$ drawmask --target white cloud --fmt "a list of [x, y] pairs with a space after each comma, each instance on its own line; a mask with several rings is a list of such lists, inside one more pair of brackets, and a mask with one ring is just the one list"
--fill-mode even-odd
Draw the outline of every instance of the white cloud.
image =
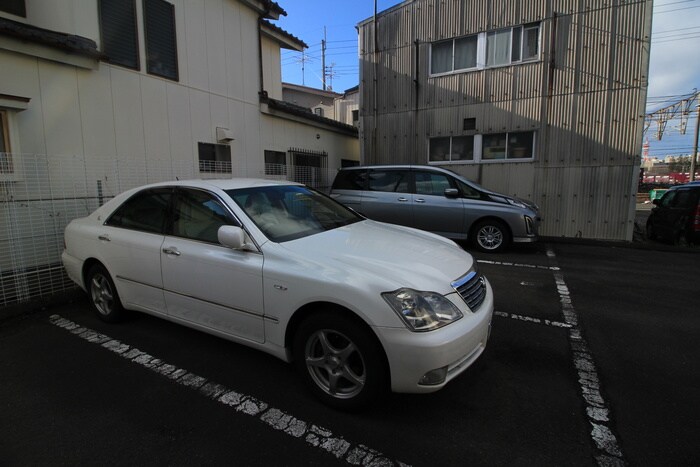
[[[652, 98], [690, 93], [695, 88], [700, 87], [700, 1], [675, 2], [677, 0], [665, 0], [661, 3], [655, 3], [653, 21], [648, 96]], [[650, 102], [649, 111], [661, 106]]]

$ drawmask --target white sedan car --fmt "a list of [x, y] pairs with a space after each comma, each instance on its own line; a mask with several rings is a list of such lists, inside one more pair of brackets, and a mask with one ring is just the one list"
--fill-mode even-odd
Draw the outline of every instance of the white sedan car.
[[286, 361], [294, 361], [307, 386], [324, 402], [337, 408], [350, 409], [363, 406], [388, 387], [397, 392], [424, 393], [438, 390], [472, 364], [484, 350], [489, 334], [493, 310], [492, 290], [471, 256], [450, 240], [418, 230], [368, 220], [322, 194], [300, 184], [266, 180], [236, 179], [183, 181], [150, 185], [122, 193], [87, 217], [72, 221], [66, 228], [63, 261], [69, 277], [87, 292], [98, 316], [108, 322], [118, 321], [128, 309], [158, 316], [271, 353]]

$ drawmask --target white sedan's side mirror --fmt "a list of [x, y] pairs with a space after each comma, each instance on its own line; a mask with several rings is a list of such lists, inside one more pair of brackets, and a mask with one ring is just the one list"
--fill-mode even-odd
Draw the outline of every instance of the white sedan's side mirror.
[[243, 229], [236, 226], [224, 225], [219, 228], [217, 235], [219, 243], [229, 248], [237, 250], [241, 250], [247, 248], [246, 239], [246, 235]]

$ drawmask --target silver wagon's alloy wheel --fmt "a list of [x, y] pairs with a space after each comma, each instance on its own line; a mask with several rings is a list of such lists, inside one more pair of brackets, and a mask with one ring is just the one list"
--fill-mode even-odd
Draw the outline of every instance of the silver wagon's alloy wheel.
[[98, 312], [103, 315], [107, 316], [113, 311], [114, 303], [114, 293], [108, 280], [103, 274], [98, 272], [92, 277], [91, 284], [91, 292], [92, 300]]
[[366, 369], [364, 359], [357, 346], [346, 335], [331, 329], [319, 329], [308, 338], [305, 348], [305, 360], [307, 368], [314, 382], [326, 393], [334, 397], [342, 399], [352, 398], [360, 393], [365, 385], [366, 375]]
[[503, 232], [497, 227], [493, 225], [486, 225], [480, 229], [477, 234], [477, 241], [480, 247], [486, 250], [496, 250], [503, 244], [504, 238]]
[[124, 316], [125, 311], [123, 308], [113, 281], [105, 267], [100, 264], [94, 264], [87, 273], [86, 280], [91, 304], [98, 317], [104, 321], [109, 322], [116, 322], [121, 320]]
[[511, 243], [511, 236], [508, 227], [501, 221], [497, 219], [486, 219], [477, 223], [470, 232], [471, 241], [474, 247], [483, 252], [499, 252], [505, 249]]

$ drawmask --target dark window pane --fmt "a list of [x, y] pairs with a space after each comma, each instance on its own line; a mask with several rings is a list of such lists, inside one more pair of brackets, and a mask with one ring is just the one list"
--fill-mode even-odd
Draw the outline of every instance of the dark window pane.
[[446, 189], [451, 187], [448, 177], [446, 175], [427, 172], [415, 172], [415, 190], [416, 194], [430, 195], [443, 196]]
[[134, 0], [99, 0], [99, 13], [101, 33], [102, 50], [107, 57], [107, 62], [139, 70], [138, 45], [135, 6]]
[[167, 215], [171, 197], [171, 189], [156, 189], [139, 193], [132, 197], [119, 207], [107, 222], [107, 225], [153, 233], [163, 233], [166, 223]]
[[429, 162], [449, 161], [450, 145], [450, 137], [439, 137], [437, 138], [431, 138], [429, 141]]
[[512, 48], [511, 61], [514, 62], [520, 61], [522, 31], [522, 27], [513, 28], [512, 37]]
[[409, 173], [407, 170], [399, 171], [395, 171], [373, 171], [369, 173], [369, 191], [395, 192], [409, 192], [408, 179]]
[[232, 173], [232, 169], [230, 146], [221, 144], [203, 143], [198, 143], [199, 161], [199, 166], [200, 172]]
[[0, 0], [0, 10], [17, 16], [26, 17], [26, 13], [25, 0]]
[[679, 190], [674, 203], [674, 206], [680, 208], [688, 208], [694, 205], [694, 201], [691, 190]]
[[333, 184], [332, 189], [345, 190], [365, 190], [367, 177], [367, 171], [361, 170], [348, 170], [346, 171], [339, 171]]
[[523, 50], [523, 60], [534, 59], [538, 58], [539, 52], [539, 25], [532, 26], [524, 28]]
[[434, 74], [452, 71], [452, 59], [453, 41], [448, 41], [432, 44], [431, 49], [431, 73]]
[[238, 225], [229, 216], [224, 208], [218, 201], [208, 194], [197, 190], [179, 190], [174, 207], [173, 228], [173, 235], [185, 238], [214, 243], [218, 243], [218, 229], [223, 225]]
[[533, 154], [532, 152], [533, 148], [533, 132], [522, 132], [518, 133], [508, 133], [508, 158], [532, 158]]
[[265, 150], [264, 152], [265, 164], [265, 175], [287, 175], [286, 158], [286, 152]]
[[175, 27], [174, 6], [163, 0], [144, 0], [144, 18], [146, 45], [147, 69], [148, 73], [178, 81], [178, 73], [177, 50]]
[[476, 118], [465, 118], [463, 121], [463, 130], [467, 131], [476, 129]]
[[501, 134], [497, 134], [483, 135], [483, 153], [482, 158], [485, 160], [502, 159], [506, 159], [506, 133]]
[[454, 63], [454, 70], [474, 68], [477, 66], [477, 50], [478, 36], [476, 35], [471, 36], [455, 40]]
[[460, 136], [458, 137], [452, 137], [452, 141], [451, 158], [450, 160], [454, 161], [459, 160], [474, 160], [474, 136]]

